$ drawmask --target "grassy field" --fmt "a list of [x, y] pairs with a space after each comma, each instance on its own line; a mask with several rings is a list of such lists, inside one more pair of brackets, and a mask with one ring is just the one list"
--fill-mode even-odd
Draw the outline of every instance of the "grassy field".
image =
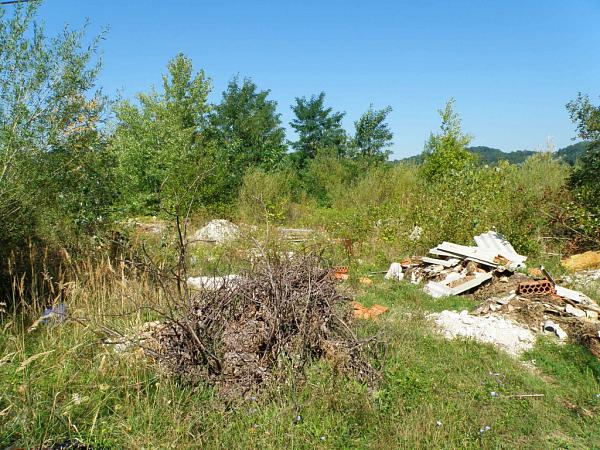
[[[447, 309], [473, 309], [475, 302], [465, 296], [434, 300], [410, 284], [386, 282], [376, 276], [373, 286], [354, 285], [356, 299], [367, 305], [378, 303], [391, 308], [379, 321], [357, 321], [355, 325], [360, 336], [377, 334], [386, 344], [381, 380], [373, 390], [334, 372], [326, 362], [313, 362], [303, 383], [292, 373], [285, 383], [270, 387], [256, 398], [226, 405], [206, 386], [185, 386], [159, 373], [141, 352], [117, 354], [111, 346], [103, 346], [95, 332], [102, 323], [118, 329], [130, 329], [155, 317], [135, 307], [148, 299], [161, 303], [161, 294], [145, 276], [127, 277], [113, 269], [89, 266], [81, 270], [78, 278], [69, 285], [69, 314], [82, 319], [28, 331], [33, 315], [5, 316], [0, 333], [0, 448], [12, 445], [30, 448], [74, 438], [104, 448], [567, 448], [600, 448], [600, 363], [579, 345], [558, 345], [546, 339], [539, 340], [534, 350], [515, 360], [490, 346], [468, 341], [446, 341], [436, 333], [427, 319], [427, 313]], [[522, 394], [544, 394], [540, 397], [518, 398]]]

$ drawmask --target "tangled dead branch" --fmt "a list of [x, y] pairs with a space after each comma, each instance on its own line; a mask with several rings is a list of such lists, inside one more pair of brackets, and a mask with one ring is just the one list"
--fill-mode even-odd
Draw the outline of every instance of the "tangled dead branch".
[[264, 257], [254, 268], [239, 279], [216, 290], [201, 290], [180, 305], [182, 314], [169, 320], [158, 336], [161, 345], [160, 354], [162, 363], [172, 372], [194, 382], [205, 381], [216, 386], [221, 394], [230, 397], [247, 396], [265, 383], [276, 379], [284, 368], [292, 369], [296, 377], [302, 377], [305, 364], [311, 359], [326, 358], [338, 370], [368, 382], [374, 378], [374, 370], [364, 355], [365, 342], [357, 339], [349, 325], [351, 310], [349, 302], [337, 292], [335, 280], [316, 255], [290, 257]]

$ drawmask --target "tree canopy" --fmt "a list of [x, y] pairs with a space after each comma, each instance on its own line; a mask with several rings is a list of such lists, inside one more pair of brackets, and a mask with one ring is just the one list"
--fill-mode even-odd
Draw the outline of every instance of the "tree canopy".
[[345, 115], [345, 112], [334, 112], [331, 107], [325, 107], [325, 93], [321, 92], [318, 96], [296, 98], [292, 110], [296, 116], [289, 125], [298, 133], [298, 140], [291, 143], [292, 148], [296, 151], [298, 164], [303, 167], [308, 160], [315, 158], [319, 149], [332, 148], [336, 150], [339, 155], [344, 155], [346, 150], [346, 133], [342, 126], [342, 120]]

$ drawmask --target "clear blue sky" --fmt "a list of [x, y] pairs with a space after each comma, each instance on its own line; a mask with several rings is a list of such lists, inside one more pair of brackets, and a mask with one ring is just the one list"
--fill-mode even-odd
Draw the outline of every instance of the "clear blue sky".
[[563, 105], [581, 91], [597, 99], [600, 94], [600, 0], [515, 0], [313, 1], [254, 1], [46, 0], [41, 10], [49, 32], [57, 31], [65, 23], [78, 28], [89, 17], [93, 34], [105, 25], [110, 28], [102, 47], [104, 67], [100, 83], [112, 97], [119, 91], [127, 98], [158, 84], [169, 58], [182, 51], [213, 79], [215, 101], [234, 74], [251, 77], [262, 88], [271, 89], [286, 127], [292, 116], [290, 109], [294, 97], [326, 91], [328, 104], [347, 113], [345, 124], [348, 128], [372, 102], [375, 107], [393, 106], [390, 124], [395, 135], [394, 156], [398, 158], [421, 152], [428, 134], [440, 125], [436, 112], [450, 96], [456, 98], [464, 129], [476, 136], [473, 145], [487, 145], [507, 150], [543, 148], [550, 135], [558, 148], [569, 145], [575, 132]]

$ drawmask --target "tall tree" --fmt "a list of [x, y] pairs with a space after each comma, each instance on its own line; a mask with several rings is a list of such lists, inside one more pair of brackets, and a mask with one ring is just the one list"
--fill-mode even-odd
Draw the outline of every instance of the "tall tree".
[[392, 145], [393, 134], [386, 122], [387, 117], [392, 110], [389, 106], [380, 110], [374, 110], [372, 104], [367, 111], [354, 123], [355, 129], [355, 134], [352, 143], [353, 152], [358, 156], [364, 158], [370, 162], [386, 161], [391, 152], [389, 149]]
[[589, 141], [572, 174], [571, 181], [572, 185], [576, 188], [576, 193], [583, 203], [590, 208], [598, 215], [600, 215], [600, 106], [593, 105], [588, 97], [580, 93], [577, 98], [567, 104], [567, 110], [569, 111], [572, 121], [576, 124], [579, 138]]
[[[117, 175], [121, 188], [121, 208], [138, 213], [157, 213], [160, 199], [163, 206], [171, 208], [189, 201], [195, 196], [200, 200], [210, 201], [218, 199], [220, 190], [218, 184], [220, 163], [214, 152], [212, 145], [205, 138], [210, 108], [207, 99], [211, 84], [202, 70], [194, 74], [192, 61], [180, 53], [167, 64], [168, 73], [163, 76], [162, 91], [153, 90], [149, 93], [138, 94], [138, 104], [127, 101], [118, 104], [115, 110], [118, 123], [111, 146], [117, 161]], [[198, 177], [202, 178], [201, 191], [196, 193], [194, 186]]]
[[268, 170], [274, 168], [281, 160], [286, 152], [285, 137], [285, 131], [281, 125], [280, 114], [276, 113], [277, 103], [273, 100], [268, 100], [269, 90], [259, 90], [254, 82], [246, 78], [241, 82], [236, 76], [228, 85], [227, 89], [223, 92], [221, 101], [214, 109], [211, 115], [211, 124], [221, 149], [226, 149], [229, 162], [229, 172], [233, 177], [233, 183], [237, 187], [248, 167], [257, 167]]
[[[88, 164], [96, 165], [95, 156], [101, 148], [97, 147], [99, 118], [106, 105], [106, 99], [94, 88], [100, 65], [96, 57], [100, 36], [90, 42], [85, 42], [85, 32], [66, 29], [51, 40], [45, 34], [43, 26], [35, 22], [40, 1], [34, 1], [27, 4], [12, 5], [10, 13], [0, 5], [0, 220], [3, 224], [0, 230], [0, 248], [8, 240], [15, 240], [27, 233], [35, 232], [24, 224], [37, 220], [42, 220], [46, 209], [60, 207], [62, 198], [70, 197], [81, 198], [85, 189], [95, 182], [86, 177]], [[60, 164], [54, 164], [54, 154], [60, 150], [66, 156]], [[75, 212], [72, 202], [64, 213]], [[79, 179], [78, 183], [69, 182], [75, 177]]]
[[438, 111], [442, 121], [439, 134], [432, 133], [427, 142], [423, 154], [424, 159], [421, 167], [421, 171], [424, 176], [433, 180], [443, 177], [445, 175], [459, 172], [470, 164], [476, 158], [467, 149], [472, 139], [470, 135], [463, 133], [460, 118], [454, 109], [455, 100], [452, 97], [446, 104], [445, 108]]
[[298, 133], [298, 140], [290, 145], [296, 150], [299, 165], [303, 167], [309, 159], [313, 159], [319, 149], [332, 148], [340, 155], [344, 155], [346, 150], [346, 134], [341, 122], [346, 113], [342, 112], [333, 112], [332, 107], [326, 108], [324, 104], [326, 93], [322, 92], [317, 96], [295, 98], [296, 104], [291, 107], [296, 117], [289, 124]]

